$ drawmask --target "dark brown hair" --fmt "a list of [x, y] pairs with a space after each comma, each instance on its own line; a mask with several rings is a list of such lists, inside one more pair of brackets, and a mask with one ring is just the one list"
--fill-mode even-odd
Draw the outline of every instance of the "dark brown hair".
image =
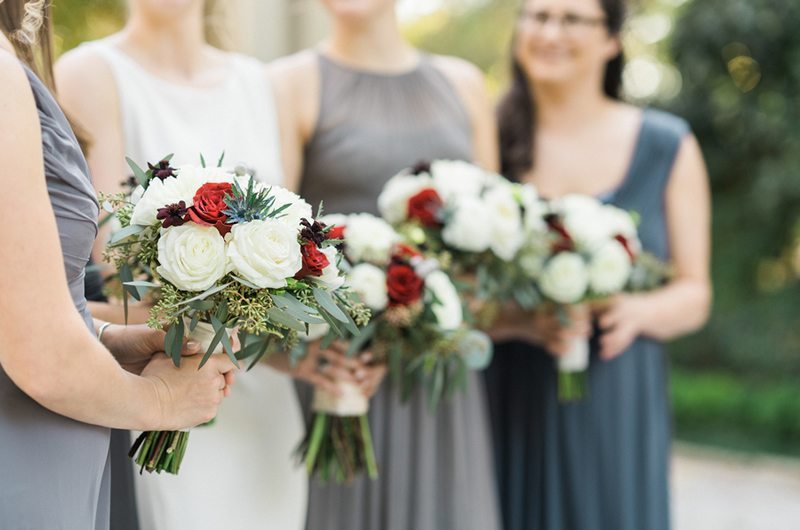
[[[535, 117], [536, 113], [532, 91], [524, 71], [515, 56], [516, 35], [511, 45], [512, 79], [511, 85], [498, 107], [498, 120], [501, 163], [501, 173], [512, 180], [518, 180], [533, 167], [534, 161], [533, 145], [535, 134]], [[605, 94], [614, 99], [619, 99], [622, 81], [622, 75], [624, 64], [624, 56], [622, 52], [607, 63], [603, 87]], [[606, 17], [606, 27], [611, 35], [619, 35], [625, 19], [626, 11], [626, 0], [599, 0]]]

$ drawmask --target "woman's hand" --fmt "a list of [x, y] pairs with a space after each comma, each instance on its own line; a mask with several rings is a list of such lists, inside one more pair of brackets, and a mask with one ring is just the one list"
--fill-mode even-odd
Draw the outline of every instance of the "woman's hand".
[[[164, 352], [165, 331], [150, 328], [144, 325], [137, 325], [125, 326], [112, 324], [105, 329], [102, 336], [102, 342], [124, 369], [132, 373], [139, 375], [155, 354]], [[182, 355], [187, 356], [199, 353], [200, 345], [192, 341], [184, 343]]]
[[619, 294], [600, 304], [595, 309], [601, 330], [600, 345], [600, 357], [604, 360], [611, 360], [623, 353], [635, 340], [642, 332], [642, 323], [646, 317], [648, 306], [646, 298], [642, 295], [630, 294]]
[[236, 367], [225, 354], [213, 355], [203, 367], [199, 368], [202, 356], [197, 355], [184, 358], [179, 369], [175, 366], [170, 358], [163, 354], [155, 354], [140, 375], [152, 383], [160, 406], [160, 419], [151, 430], [180, 430], [193, 427], [210, 421], [216, 416], [219, 405], [229, 393], [229, 387], [234, 384]]
[[338, 382], [349, 382], [360, 387], [365, 396], [370, 397], [376, 392], [387, 372], [385, 364], [372, 364], [373, 357], [370, 352], [363, 352], [356, 357], [346, 356], [350, 344], [337, 340], [332, 343], [328, 349], [321, 349], [321, 341], [314, 341], [309, 344], [306, 356], [288, 371], [292, 376], [298, 379], [303, 380], [319, 388], [335, 395], [341, 395]]
[[[568, 306], [558, 309], [552, 307], [539, 309], [533, 313], [533, 318], [529, 325], [530, 329], [529, 333], [535, 342], [543, 346], [552, 356], [559, 357], [565, 355], [570, 349], [572, 341], [576, 339], [588, 339], [592, 332], [592, 316], [589, 306], [581, 304], [581, 305]], [[566, 315], [559, 315], [558, 310], [564, 311]]]

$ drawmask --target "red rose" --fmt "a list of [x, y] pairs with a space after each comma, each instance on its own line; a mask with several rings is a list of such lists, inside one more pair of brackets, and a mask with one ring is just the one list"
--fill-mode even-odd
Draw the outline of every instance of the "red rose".
[[303, 264], [301, 270], [295, 275], [295, 279], [302, 279], [308, 276], [322, 276], [324, 270], [330, 263], [326, 255], [319, 249], [315, 243], [310, 241], [303, 244], [301, 248], [302, 260]]
[[408, 215], [409, 219], [415, 219], [420, 221], [424, 226], [435, 227], [440, 225], [439, 212], [443, 205], [443, 201], [437, 192], [431, 188], [426, 188], [417, 193], [408, 200]]
[[345, 226], [333, 226], [327, 233], [327, 239], [336, 240], [343, 240], [344, 238]]
[[199, 188], [196, 193], [193, 200], [193, 205], [188, 211], [188, 216], [190, 220], [198, 224], [208, 226], [215, 226], [223, 236], [230, 231], [232, 225], [226, 224], [227, 216], [222, 212], [228, 208], [224, 200], [226, 196], [231, 194], [232, 185], [229, 183], [206, 183]]
[[405, 305], [409, 305], [415, 302], [421, 298], [424, 284], [423, 279], [419, 277], [410, 265], [394, 263], [389, 265], [387, 272], [387, 287], [390, 306]]

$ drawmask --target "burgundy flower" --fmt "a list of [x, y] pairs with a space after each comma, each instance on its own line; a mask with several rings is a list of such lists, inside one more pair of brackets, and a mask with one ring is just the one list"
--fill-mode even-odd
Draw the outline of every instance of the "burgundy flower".
[[307, 242], [313, 242], [317, 246], [330, 237], [325, 232], [325, 224], [315, 220], [312, 222], [305, 218], [300, 221], [301, 226], [300, 237]]
[[631, 247], [629, 240], [625, 236], [621, 235], [617, 235], [613, 238], [621, 244], [628, 255], [632, 263], [635, 261], [635, 255]]
[[170, 167], [168, 160], [162, 160], [155, 166], [149, 163], [148, 164], [148, 169], [152, 174], [153, 178], [157, 178], [163, 181], [167, 178], [175, 176], [175, 168]]
[[545, 217], [545, 221], [549, 229], [553, 232], [557, 234], [558, 238], [552, 245], [551, 249], [553, 253], [565, 252], [574, 250], [574, 242], [565, 227], [564, 227], [562, 219], [556, 214], [550, 214]]
[[416, 176], [425, 173], [431, 173], [431, 163], [427, 161], [420, 161], [411, 168], [411, 174]]
[[168, 205], [163, 208], [159, 208], [157, 211], [157, 219], [162, 221], [162, 228], [168, 228], [172, 226], [180, 226], [184, 224], [186, 215], [188, 210], [184, 201], [180, 201], [179, 203]]
[[394, 249], [393, 255], [393, 259], [400, 262], [407, 262], [413, 258], [422, 256], [420, 255], [422, 254], [412, 247], [406, 244], [402, 243], [398, 243]]
[[324, 270], [330, 263], [327, 257], [317, 246], [312, 240], [302, 245], [301, 249], [302, 259], [302, 269], [295, 275], [295, 279], [299, 280], [309, 276], [314, 276], [318, 277], [322, 276]]
[[387, 287], [390, 306], [396, 306], [400, 305], [405, 306], [412, 304], [420, 299], [422, 295], [424, 284], [423, 279], [418, 276], [415, 271], [410, 265], [399, 263], [391, 263], [387, 269]]
[[443, 205], [443, 201], [437, 192], [431, 188], [426, 188], [411, 197], [408, 201], [408, 215], [409, 219], [415, 219], [421, 222], [424, 226], [431, 227], [440, 226], [439, 213]]
[[226, 223], [228, 217], [223, 213], [227, 208], [225, 201], [225, 197], [231, 194], [232, 185], [229, 183], [206, 183], [199, 188], [195, 194], [192, 207], [188, 209], [188, 219], [198, 224], [206, 226], [215, 226], [223, 237], [231, 230], [231, 225]]

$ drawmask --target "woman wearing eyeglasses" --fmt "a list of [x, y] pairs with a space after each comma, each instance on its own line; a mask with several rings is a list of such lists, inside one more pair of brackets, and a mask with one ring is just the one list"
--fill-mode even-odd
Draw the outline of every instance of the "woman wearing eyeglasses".
[[[710, 303], [709, 260], [710, 197], [701, 152], [685, 121], [660, 111], [635, 108], [619, 100], [623, 59], [620, 38], [625, 9], [624, 0], [528, 0], [523, 5], [512, 49], [514, 78], [499, 111], [502, 169], [512, 179], [534, 183], [544, 197], [555, 198], [572, 192], [591, 195], [641, 215], [640, 236], [645, 250], [672, 261], [676, 274], [668, 285], [651, 293], [617, 296], [593, 314], [574, 315], [568, 328], [546, 311], [519, 316], [520, 326], [509, 326], [486, 377], [493, 423], [504, 526], [508, 530], [663, 530], [669, 528], [668, 471], [670, 432], [666, 358], [659, 342], [693, 331], [706, 321]], [[593, 336], [587, 396], [579, 403], [559, 404], [554, 358], [563, 353], [574, 336]]]

